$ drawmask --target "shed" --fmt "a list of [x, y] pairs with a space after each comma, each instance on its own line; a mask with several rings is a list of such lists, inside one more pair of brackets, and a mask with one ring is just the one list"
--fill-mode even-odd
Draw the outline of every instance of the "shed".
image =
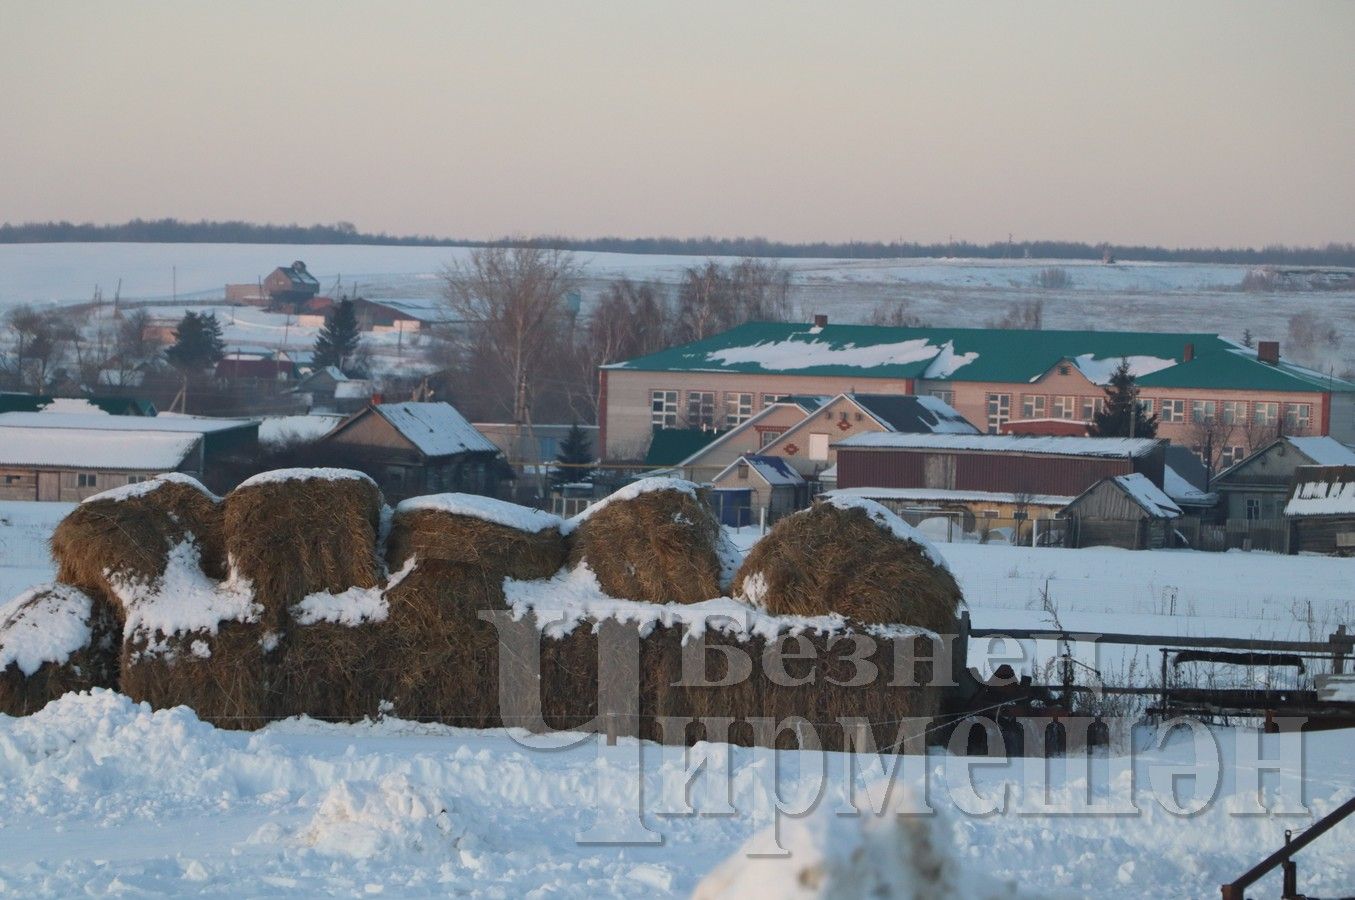
[[1284, 511], [1290, 525], [1290, 551], [1346, 556], [1355, 555], [1355, 465], [1311, 466], [1297, 469]]
[[771, 522], [808, 504], [806, 483], [799, 473], [783, 459], [773, 456], [745, 454], [728, 466], [712, 480], [715, 498], [719, 506], [722, 523], [734, 526], [753, 524], [761, 520], [765, 510], [766, 521]]
[[1173, 524], [1182, 514], [1180, 507], [1161, 489], [1140, 472], [1104, 478], [1092, 485], [1064, 508], [1063, 516], [1070, 524], [1070, 544], [1075, 547], [1110, 546], [1132, 549], [1159, 549], [1172, 546]]
[[1248, 521], [1280, 519], [1284, 514], [1284, 508], [1299, 469], [1314, 466], [1355, 466], [1355, 451], [1329, 436], [1281, 436], [1265, 444], [1253, 453], [1215, 477], [1210, 488], [1220, 495], [1219, 512], [1221, 518]]

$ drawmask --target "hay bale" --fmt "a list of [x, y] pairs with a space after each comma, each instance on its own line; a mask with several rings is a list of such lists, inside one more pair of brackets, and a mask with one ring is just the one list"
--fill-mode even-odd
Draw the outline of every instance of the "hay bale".
[[699, 497], [694, 483], [676, 479], [648, 477], [613, 494], [566, 523], [571, 539], [570, 565], [587, 564], [606, 593], [614, 597], [657, 603], [671, 602], [692, 603], [720, 596], [726, 567], [722, 558], [727, 555], [723, 534], [716, 519]]
[[387, 561], [392, 571], [400, 569], [413, 556], [420, 564], [429, 561], [467, 566], [524, 580], [550, 577], [565, 563], [566, 549], [561, 531], [562, 521], [556, 516], [496, 499], [468, 494], [448, 493], [407, 499], [397, 506], [387, 544]]
[[735, 578], [734, 593], [775, 615], [839, 615], [863, 623], [912, 625], [944, 634], [956, 633], [958, 610], [963, 601], [960, 588], [939, 555], [904, 521], [874, 501], [834, 497], [782, 520], [752, 548]]
[[215, 579], [225, 576], [225, 561], [219, 500], [193, 478], [179, 473], [167, 473], [146, 481], [100, 493], [82, 502], [57, 525], [49, 544], [57, 566], [58, 581], [77, 587], [114, 606], [120, 617], [124, 613], [117, 598], [119, 584], [148, 584], [163, 575], [170, 550], [190, 538], [198, 547], [202, 570]]
[[31, 714], [67, 692], [117, 685], [117, 644], [118, 624], [109, 607], [70, 585], [47, 584], [29, 590], [0, 608], [0, 712], [14, 716]]
[[260, 727], [273, 717], [270, 679], [279, 636], [261, 620], [263, 609], [254, 599], [248, 585], [234, 578], [224, 583], [211, 582], [199, 571], [190, 545], [181, 545], [171, 556], [163, 578], [135, 593], [124, 595], [126, 618], [120, 663], [120, 688], [128, 697], [161, 708], [187, 705], [202, 719], [225, 728], [251, 729]]
[[226, 497], [224, 504], [225, 545], [234, 575], [252, 582], [256, 599], [264, 608], [263, 622], [273, 628], [285, 628], [288, 608], [308, 595], [323, 592], [340, 593], [352, 587], [369, 588], [377, 586], [382, 575], [376, 549], [382, 501], [375, 483], [363, 473], [342, 469], [284, 469], [265, 473], [246, 480]]

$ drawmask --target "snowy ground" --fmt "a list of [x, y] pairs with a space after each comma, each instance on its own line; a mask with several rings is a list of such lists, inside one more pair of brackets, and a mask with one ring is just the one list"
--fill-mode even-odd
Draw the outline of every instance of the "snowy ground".
[[[152, 895], [280, 896], [287, 895], [683, 896], [771, 820], [773, 756], [736, 748], [724, 764], [719, 746], [692, 796], [699, 815], [678, 815], [680, 762], [655, 746], [628, 742], [602, 749], [590, 739], [568, 750], [522, 746], [523, 735], [396, 722], [347, 727], [289, 720], [252, 735], [215, 730], [182, 709], [153, 713], [109, 692], [65, 698], [32, 718], [0, 720], [0, 894], [57, 896]], [[934, 834], [962, 869], [1017, 883], [1029, 896], [1209, 896], [1283, 842], [1284, 828], [1298, 828], [1355, 792], [1349, 731], [1306, 735], [1301, 744], [1240, 729], [1216, 729], [1195, 734], [1178, 730], [1164, 744], [1148, 729], [1134, 734], [1134, 753], [1064, 761], [973, 765], [972, 783], [965, 770], [975, 760], [938, 752], [906, 759], [898, 780], [939, 812]], [[1337, 621], [1351, 622], [1355, 561], [1236, 553], [1089, 551], [945, 544], [979, 627], [1050, 625], [1043, 598], [1046, 588], [1062, 625], [1074, 629], [1299, 637], [1324, 636]], [[51, 575], [42, 543], [66, 506], [0, 502], [0, 599]], [[812, 822], [843, 808], [845, 757], [813, 754], [781, 754], [778, 789], [790, 808], [823, 790]], [[1355, 890], [1355, 823], [1348, 821], [1298, 856], [1301, 888], [1330, 897]], [[643, 783], [643, 824], [663, 838], [660, 844], [580, 843], [580, 834], [616, 838], [631, 820], [636, 777]], [[866, 786], [884, 775], [874, 758], [862, 757], [851, 782]], [[1173, 773], [1203, 760], [1197, 779], [1181, 779], [1178, 810], [1168, 790]], [[1311, 811], [1297, 816], [1254, 815], [1258, 779], [1267, 807]], [[732, 785], [732, 813], [713, 791], [727, 775]], [[787, 821], [788, 844], [803, 853], [803, 827]], [[985, 815], [985, 802], [1006, 790], [1006, 806]], [[1270, 875], [1254, 894], [1277, 894], [1278, 876]], [[1256, 760], [1279, 760], [1279, 772], [1259, 770]], [[1084, 808], [1088, 793], [1102, 809]]]

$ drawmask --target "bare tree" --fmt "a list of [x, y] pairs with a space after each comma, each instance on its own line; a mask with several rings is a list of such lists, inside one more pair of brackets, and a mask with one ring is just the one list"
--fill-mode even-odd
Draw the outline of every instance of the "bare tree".
[[745, 259], [731, 266], [724, 266], [710, 259], [704, 266], [687, 268], [679, 290], [678, 309], [673, 337], [678, 343], [698, 340], [748, 321], [787, 321], [793, 314], [789, 273], [775, 261]]
[[989, 321], [987, 327], [1008, 329], [1035, 330], [1042, 328], [1043, 322], [1043, 300], [1038, 299], [1015, 303], [1003, 316]]
[[467, 263], [450, 267], [443, 272], [445, 300], [457, 317], [465, 323], [465, 335], [501, 364], [511, 384], [513, 417], [515, 422], [528, 422], [533, 391], [548, 364], [551, 351], [567, 341], [565, 296], [578, 279], [578, 268], [571, 255], [560, 250], [522, 246], [497, 246], [475, 249]]
[[911, 311], [911, 302], [906, 298], [900, 298], [895, 301], [887, 301], [875, 307], [867, 320], [867, 324], [879, 326], [904, 327], [924, 327], [923, 321]]
[[52, 368], [60, 357], [62, 344], [69, 339], [74, 327], [53, 312], [40, 311], [25, 305], [13, 308], [6, 317], [6, 323], [14, 339], [12, 359], [8, 366], [15, 382], [20, 388], [39, 392], [47, 386]]
[[1188, 429], [1188, 439], [1191, 449], [1199, 455], [1206, 469], [1208, 482], [1212, 483], [1214, 477], [1221, 469], [1221, 459], [1226, 449], [1233, 445], [1235, 437], [1239, 430], [1245, 427], [1226, 422], [1217, 414], [1200, 419], [1195, 418], [1192, 411], [1192, 420]]
[[1328, 317], [1318, 315], [1310, 310], [1293, 314], [1289, 319], [1286, 338], [1286, 354], [1307, 365], [1323, 369], [1340, 367], [1341, 334]]

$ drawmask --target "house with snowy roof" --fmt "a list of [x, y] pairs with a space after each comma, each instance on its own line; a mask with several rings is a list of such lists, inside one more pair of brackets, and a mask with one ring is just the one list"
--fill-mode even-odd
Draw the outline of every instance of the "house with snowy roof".
[[1317, 553], [1345, 556], [1355, 555], [1355, 465], [1302, 466], [1296, 470], [1293, 484], [1288, 495], [1284, 511], [1290, 525], [1289, 551], [1293, 553]]
[[1089, 422], [1103, 401], [1105, 385], [1122, 359], [1127, 360], [1140, 388], [1145, 411], [1159, 416], [1158, 436], [1186, 446], [1209, 445], [1238, 459], [1251, 449], [1247, 439], [1268, 429], [1298, 435], [1328, 435], [1355, 442], [1355, 384], [1283, 360], [1276, 342], [1261, 342], [1252, 350], [1213, 334], [899, 327], [829, 324], [826, 316], [817, 316], [813, 324], [754, 322], [688, 344], [600, 368], [600, 446], [606, 459], [642, 459], [654, 426], [670, 422], [702, 423], [754, 414], [784, 395], [932, 395], [945, 401], [984, 432], [1000, 434], [1012, 420]]
[[447, 402], [408, 402], [370, 405], [347, 418], [321, 439], [328, 449], [351, 453], [350, 465], [372, 475], [388, 499], [397, 500], [419, 495], [449, 492], [495, 495], [501, 479], [512, 476], [498, 448]]
[[809, 501], [806, 483], [798, 471], [780, 457], [756, 454], [744, 454], [711, 479], [713, 501], [722, 524], [736, 527], [774, 521], [807, 505]]
[[1162, 489], [1140, 472], [1103, 478], [1089, 487], [1066, 506], [1061, 516], [1069, 522], [1066, 545], [1077, 547], [1109, 546], [1127, 549], [1158, 549], [1174, 546], [1174, 522], [1182, 516], [1182, 510]]
[[1355, 450], [1329, 436], [1297, 436], [1283, 435], [1268, 442], [1215, 477], [1209, 488], [1219, 496], [1218, 513], [1219, 519], [1241, 521], [1276, 521], [1283, 517], [1286, 503], [1298, 470], [1316, 466], [1355, 466]]

